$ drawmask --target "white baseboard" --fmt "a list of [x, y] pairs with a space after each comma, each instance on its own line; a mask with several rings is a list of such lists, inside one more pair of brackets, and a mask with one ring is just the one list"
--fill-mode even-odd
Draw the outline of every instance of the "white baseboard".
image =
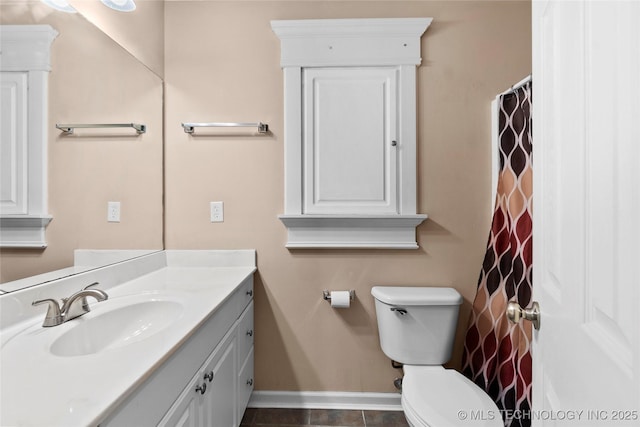
[[318, 392], [302, 391], [298, 392], [290, 391], [253, 391], [248, 406], [252, 408], [293, 408], [316, 409], [345, 409], [368, 410], [385, 410], [402, 411], [400, 393], [347, 392]]

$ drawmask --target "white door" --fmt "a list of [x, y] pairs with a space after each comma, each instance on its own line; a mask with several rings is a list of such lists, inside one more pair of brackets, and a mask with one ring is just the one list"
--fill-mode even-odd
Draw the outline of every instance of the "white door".
[[543, 1], [533, 0], [533, 75], [534, 203], [534, 299], [540, 303], [541, 321], [540, 330], [534, 332], [533, 353], [533, 425], [601, 426], [605, 425], [640, 426], [640, 132], [640, 1]]

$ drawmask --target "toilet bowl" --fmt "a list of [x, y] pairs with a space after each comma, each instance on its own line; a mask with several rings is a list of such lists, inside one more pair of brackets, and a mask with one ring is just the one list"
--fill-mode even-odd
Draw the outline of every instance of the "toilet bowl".
[[403, 364], [402, 394], [401, 403], [408, 423], [413, 427], [501, 427], [503, 423], [499, 409], [491, 398], [478, 386], [458, 372], [441, 366], [450, 359], [457, 324], [458, 310], [463, 298], [452, 288], [399, 287], [375, 286], [371, 292], [375, 300], [380, 342], [383, 352], [393, 360]]

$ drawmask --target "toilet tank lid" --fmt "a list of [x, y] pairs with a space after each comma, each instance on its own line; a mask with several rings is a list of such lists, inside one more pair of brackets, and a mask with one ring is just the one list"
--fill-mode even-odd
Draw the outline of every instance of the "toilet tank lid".
[[374, 286], [371, 291], [372, 296], [381, 302], [391, 305], [458, 305], [462, 303], [462, 297], [455, 289], [447, 287], [413, 287], [391, 286]]

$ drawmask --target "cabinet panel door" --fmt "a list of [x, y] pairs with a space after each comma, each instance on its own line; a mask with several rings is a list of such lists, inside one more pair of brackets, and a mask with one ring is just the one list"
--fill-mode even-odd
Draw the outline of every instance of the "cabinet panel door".
[[159, 423], [157, 427], [195, 427], [199, 426], [199, 412], [200, 402], [202, 398], [200, 393], [196, 391], [196, 387], [201, 383], [200, 375], [196, 375], [189, 383], [178, 399]]
[[212, 427], [226, 427], [239, 425], [236, 419], [237, 413], [236, 409], [237, 391], [237, 384], [236, 380], [237, 366], [237, 343], [235, 333], [227, 345], [216, 351], [216, 355], [208, 365], [207, 363], [202, 376], [213, 374], [213, 379], [207, 383], [207, 388], [202, 405], [202, 421], [201, 426]]
[[27, 141], [27, 72], [1, 72], [0, 77], [0, 95], [1, 115], [0, 130], [1, 134], [0, 155], [0, 213], [5, 214], [28, 214], [27, 197], [28, 148]]
[[254, 386], [254, 349], [251, 347], [247, 356], [240, 368], [238, 376], [238, 420], [241, 420], [250, 399]]
[[396, 165], [397, 135], [397, 95], [398, 69], [394, 67], [375, 67], [353, 68], [307, 68], [303, 72], [303, 214], [398, 214]]

